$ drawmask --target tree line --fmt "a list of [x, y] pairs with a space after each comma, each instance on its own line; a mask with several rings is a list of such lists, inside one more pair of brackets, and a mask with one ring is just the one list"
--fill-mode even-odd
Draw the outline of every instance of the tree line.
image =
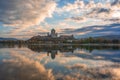
[[29, 40], [24, 41], [26, 40], [15, 40], [17, 41], [12, 40], [8, 40], [0, 41], [0, 43], [14, 44], [27, 44], [32, 43], [30, 44], [34, 43], [32, 44], [37, 43], [35, 44], [39, 43], [39, 44], [51, 42], [54, 43], [65, 43], [78, 44], [86, 44], [90, 43], [95, 44], [120, 44], [120, 40], [118, 39], [111, 39], [97, 38], [89, 37], [89, 38], [75, 39], [71, 41], [67, 40], [62, 40], [64, 41], [60, 40], [50, 40], [52, 41], [47, 40], [43, 41], [35, 40], [27, 41]]
[[94, 38], [90, 37], [88, 38], [80, 39], [73, 42], [74, 43], [101, 43], [105, 44], [103, 43], [110, 44], [108, 43], [112, 44], [110, 43], [115, 44], [120, 44], [120, 40], [118, 39], [110, 39], [98, 38]]

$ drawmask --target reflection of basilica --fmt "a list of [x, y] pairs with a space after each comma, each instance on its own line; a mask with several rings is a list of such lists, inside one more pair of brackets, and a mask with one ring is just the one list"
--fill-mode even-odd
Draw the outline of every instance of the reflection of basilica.
[[33, 51], [38, 52], [46, 52], [47, 54], [47, 56], [51, 56], [52, 59], [56, 59], [55, 58], [58, 53], [58, 51], [64, 53], [65, 52], [69, 52], [73, 53], [76, 48], [75, 47], [73, 48], [74, 47], [64, 46], [35, 46], [37, 45], [33, 46], [34, 45], [30, 46], [30, 45], [27, 47]]
[[57, 50], [53, 50], [49, 52], [47, 52], [47, 56], [49, 56], [50, 53], [52, 59], [55, 59], [55, 57], [57, 54]]

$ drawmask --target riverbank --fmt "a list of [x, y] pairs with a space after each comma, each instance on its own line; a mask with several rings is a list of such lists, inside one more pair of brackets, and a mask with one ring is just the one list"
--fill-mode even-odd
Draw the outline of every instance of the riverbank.
[[28, 44], [31, 45], [60, 45], [58, 46], [63, 45], [75, 45], [88, 46], [120, 46], [120, 44], [90, 44], [92, 43], [88, 44], [71, 44], [65, 43], [61, 43], [59, 44]]

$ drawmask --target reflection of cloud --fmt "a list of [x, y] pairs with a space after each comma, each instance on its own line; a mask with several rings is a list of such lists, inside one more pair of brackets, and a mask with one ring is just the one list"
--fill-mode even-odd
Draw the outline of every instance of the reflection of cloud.
[[75, 64], [71, 66], [65, 66], [69, 69], [86, 69], [87, 67], [87, 65], [85, 64], [78, 63], [76, 64]]
[[63, 75], [59, 73], [57, 76], [58, 77], [62, 77], [63, 79], [64, 80], [80, 80], [78, 79], [83, 80], [119, 80], [120, 78], [119, 69], [120, 71], [120, 69], [116, 68], [117, 69], [113, 69], [110, 67], [101, 68], [103, 67], [99, 68], [95, 68], [87, 69], [83, 70], [83, 73], [85, 74], [80, 74], [82, 73], [78, 71], [81, 69], [77, 69], [77, 70], [76, 74], [73, 70], [74, 73], [70, 73], [69, 75]]
[[120, 80], [120, 68], [114, 68], [116, 69], [112, 69], [113, 75], [115, 75], [114, 79], [115, 77], [115, 79], [119, 78]]
[[[0, 65], [0, 80], [11, 80], [15, 79], [26, 80], [54, 80], [54, 78], [55, 77], [56, 80], [97, 80], [95, 79], [104, 80], [119, 80], [120, 78], [120, 64], [116, 62], [116, 63], [106, 60], [97, 60], [82, 58], [75, 55], [80, 53], [79, 49], [76, 53], [72, 54], [73, 53], [63, 53], [65, 54], [59, 53], [57, 58], [53, 60], [52, 61], [49, 57], [45, 57], [48, 55], [45, 53], [38, 53], [38, 54], [33, 52], [26, 48], [13, 48], [11, 49], [1, 49], [0, 52], [3, 53], [10, 54], [8, 55], [4, 55], [5, 57], [8, 56], [10, 57], [6, 59], [3, 59], [3, 63], [1, 64]], [[52, 68], [49, 70], [44, 69], [46, 68], [42, 65], [43, 63], [47, 68]], [[84, 54], [88, 54], [87, 52], [82, 51], [83, 54], [80, 55], [84, 56]], [[53, 75], [51, 69], [54, 73], [55, 74], [53, 78]], [[98, 58], [102, 58], [100, 57], [98, 56]], [[89, 55], [85, 56], [88, 57]], [[40, 62], [42, 62], [42, 64], [41, 64]], [[10, 53], [8, 52], [11, 51]]]
[[54, 78], [51, 72], [51, 70], [46, 70], [43, 65], [42, 65], [37, 61], [35, 61], [19, 53], [12, 51], [11, 53], [12, 59], [5, 59], [4, 58], [3, 63], [4, 64], [0, 65], [1, 66], [0, 71], [1, 72], [0, 75], [0, 80], [11, 80], [15, 79], [26, 80], [49, 80], [47, 79], [52, 80], [54, 80]]
[[104, 57], [100, 56], [95, 56], [94, 59], [104, 59]]
[[[101, 79], [104, 78], [104, 79], [110, 79], [110, 80], [119, 80], [120, 79], [120, 68], [119, 69], [120, 65], [114, 65], [114, 66], [106, 66], [106, 67], [100, 67], [100, 68], [92, 68], [87, 70], [88, 73], [90, 73], [92, 76], [96, 77], [97, 79]], [[117, 68], [115, 66], [117, 66]], [[98, 77], [98, 78], [97, 78]]]
[[83, 80], [97, 80], [95, 79], [102, 80], [119, 80], [120, 78], [120, 67], [119, 69], [120, 65], [118, 64], [111, 65], [101, 66], [103, 67], [89, 68], [87, 67], [83, 68], [83, 63], [81, 68], [81, 64], [77, 63], [79, 64], [72, 65], [68, 67], [67, 67], [71, 72], [69, 74], [63, 75], [59, 73], [57, 75], [58, 78], [61, 77], [64, 79], [62, 80], [80, 80], [78, 79]]

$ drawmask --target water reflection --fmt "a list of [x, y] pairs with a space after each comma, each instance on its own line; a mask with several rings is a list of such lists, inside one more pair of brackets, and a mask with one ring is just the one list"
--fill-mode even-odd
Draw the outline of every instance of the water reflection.
[[53, 45], [55, 46], [47, 45], [14, 45], [0, 44], [0, 80], [119, 80], [120, 78], [120, 47], [118, 46], [96, 46], [70, 45]]
[[[44, 52], [46, 53], [46, 55], [51, 57], [51, 59], [55, 59], [55, 57], [56, 57], [58, 53], [70, 53], [65, 55], [65, 56], [69, 56], [73, 55], [79, 57], [83, 57], [81, 58], [87, 59], [100, 60], [98, 59], [102, 60], [100, 59], [105, 60], [109, 60], [115, 62], [120, 62], [120, 53], [119, 55], [120, 50], [120, 46], [92, 46], [88, 45], [90, 46], [86, 45], [27, 45], [19, 44], [21, 45], [9, 44], [10, 45], [6, 44], [0, 44], [0, 48], [14, 48], [16, 47], [21, 48], [26, 47], [35, 52], [41, 53]], [[84, 54], [83, 53], [82, 55], [81, 50], [82, 52], [83, 50]], [[86, 53], [89, 53], [86, 55], [85, 52]], [[90, 55], [88, 57], [88, 55], [89, 54]], [[76, 52], [77, 51], [79, 52]]]
[[[7, 55], [8, 55], [8, 58], [1, 59], [3, 60], [2, 61], [0, 65], [0, 80], [54, 80], [54, 76], [52, 74], [51, 70], [46, 70], [44, 66], [43, 65], [38, 62], [40, 61], [34, 61], [36, 60], [29, 58], [30, 57], [26, 56], [25, 57], [26, 53], [25, 54], [21, 54], [18, 50], [18, 48], [16, 52], [16, 49], [9, 49], [9, 51], [8, 51], [9, 53], [5, 52], [7, 53], [4, 53], [4, 56]], [[24, 50], [26, 49], [22, 49], [20, 50]], [[29, 56], [31, 54], [30, 52]], [[3, 49], [6, 50], [8, 49]], [[3, 53], [0, 53], [2, 54], [3, 54]]]
[[74, 48], [71, 46], [47, 46], [43, 45], [45, 46], [35, 45], [28, 45], [27, 47], [33, 51], [38, 52], [46, 52], [47, 54], [47, 56], [51, 56], [52, 59], [55, 59], [55, 57], [58, 53], [58, 51], [62, 53], [67, 52], [72, 52], [73, 53], [76, 48]]
[[[108, 60], [116, 62], [120, 62], [120, 56], [119, 51], [120, 53], [120, 47], [118, 46], [76, 46], [78, 45], [71, 46], [73, 45], [69, 46], [71, 45], [67, 46], [47, 46], [43, 45], [45, 46], [35, 45], [28, 45], [27, 47], [33, 51], [38, 52], [46, 52], [48, 56], [51, 55], [51, 58], [54, 59], [55, 59], [55, 56], [59, 53], [57, 52], [64, 53], [70, 53], [67, 55], [71, 55], [69, 56], [73, 55], [79, 57], [81, 57], [87, 59], [92, 59], [96, 60], [100, 59], [104, 60]], [[84, 51], [84, 53], [88, 53], [88, 54], [81, 54], [81, 51]], [[76, 54], [75, 50], [76, 52], [78, 49], [78, 54]], [[89, 53], [89, 56], [88, 55]]]

